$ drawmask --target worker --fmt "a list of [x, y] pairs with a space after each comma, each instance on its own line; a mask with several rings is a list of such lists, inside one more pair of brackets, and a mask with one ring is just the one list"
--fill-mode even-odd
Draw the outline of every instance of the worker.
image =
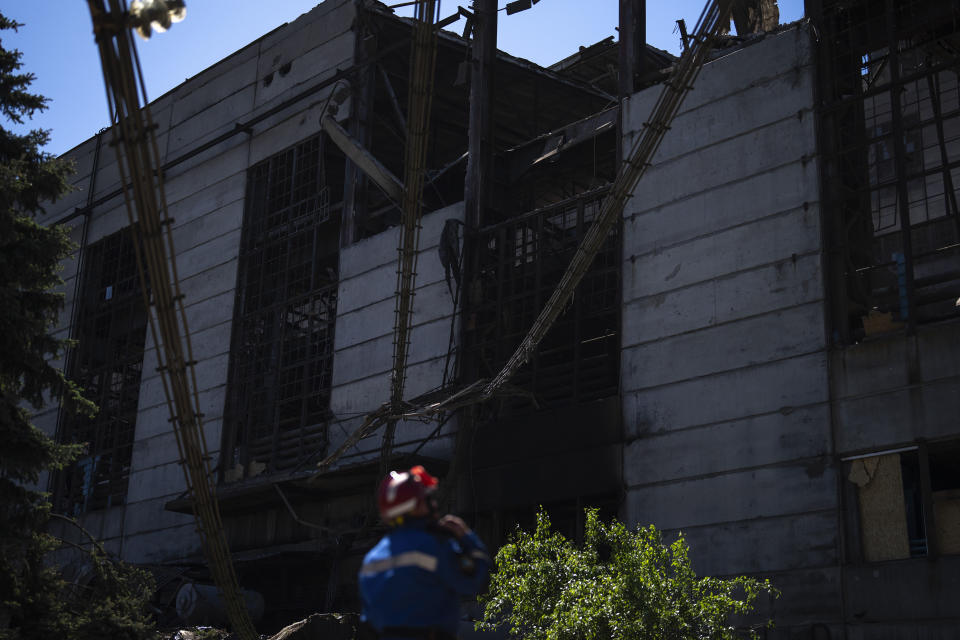
[[435, 494], [439, 482], [420, 465], [405, 471], [392, 471], [382, 482], [378, 491], [378, 506], [380, 517], [391, 529], [365, 557], [359, 572], [359, 586], [363, 609], [361, 621], [382, 640], [455, 640], [460, 618], [460, 597], [476, 596], [486, 587], [490, 566], [490, 559], [481, 540], [459, 517], [451, 515], [440, 516]]

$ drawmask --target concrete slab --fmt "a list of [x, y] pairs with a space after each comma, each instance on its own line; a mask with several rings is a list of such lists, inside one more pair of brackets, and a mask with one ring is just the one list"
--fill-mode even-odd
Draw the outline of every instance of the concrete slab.
[[[722, 185], [793, 162], [808, 162], [816, 154], [815, 135], [812, 118], [799, 120], [794, 116], [754, 130], [744, 135], [692, 150], [688, 154], [660, 161], [656, 158], [640, 183], [634, 196], [646, 202], [668, 203], [700, 191], [707, 191]], [[717, 158], [738, 158], [738, 162], [717, 162]], [[692, 184], [689, 176], [697, 176], [697, 180]]]
[[687, 194], [670, 203], [663, 203], [659, 199], [638, 196], [629, 200], [624, 210], [624, 256], [639, 256], [767, 217], [807, 206], [815, 207], [818, 199], [817, 186], [818, 182], [815, 163], [790, 162], [760, 173], [749, 175], [709, 190]]
[[[239, 175], [245, 178], [248, 167], [248, 144], [242, 135], [229, 140], [229, 146], [222, 150], [213, 149], [190, 161], [178, 164], [166, 172], [166, 195], [168, 203], [177, 203], [203, 193], [208, 189], [231, 177]], [[208, 213], [207, 209], [199, 208], [187, 210], [186, 214], [178, 216], [177, 223], [182, 224]], [[199, 147], [202, 141], [196, 141], [190, 148]], [[203, 170], [197, 169], [202, 164]]]
[[624, 451], [624, 480], [629, 486], [640, 485], [707, 475], [828, 455], [831, 449], [830, 414], [828, 406], [824, 404], [793, 411], [785, 415], [778, 412], [699, 428], [645, 435], [626, 443]]
[[823, 354], [811, 354], [715, 375], [700, 379], [663, 386], [647, 390], [635, 390], [626, 379], [622, 383], [625, 407], [625, 428], [628, 437], [646, 433], [665, 431], [733, 420], [780, 411], [786, 413], [801, 407], [827, 402], [826, 359]]
[[121, 559], [127, 562], [143, 564], [176, 562], [202, 553], [200, 539], [194, 524], [189, 524], [129, 536], [124, 539]]
[[[259, 52], [257, 45], [249, 45], [214, 66], [210, 67], [173, 90], [172, 95], [174, 100], [168, 128], [176, 127], [218, 103], [228, 100], [239, 92], [250, 89], [257, 81], [257, 68]], [[176, 150], [169, 148], [168, 153]]]
[[[770, 124], [791, 119], [800, 121], [813, 119], [813, 69], [811, 65], [798, 72], [792, 68], [772, 77], [755, 79], [749, 86], [707, 101], [697, 92], [704, 87], [698, 83], [674, 121], [670, 134], [665, 137], [654, 158], [654, 163], [660, 163], [721, 141], [738, 137]], [[634, 141], [651, 112], [639, 113], [641, 107], [652, 108], [646, 104], [650, 100], [636, 101], [630, 99], [627, 130], [634, 133], [631, 137]], [[708, 77], [705, 71], [701, 78]], [[716, 80], [712, 74], [709, 80]]]
[[[683, 104], [680, 114], [714, 102], [780, 77], [793, 78], [799, 83], [803, 75], [808, 73], [813, 58], [811, 37], [801, 25], [777, 34], [768, 34], [761, 41], [723, 56], [708, 63], [697, 78], [694, 87]], [[635, 129], [647, 119], [660, 88], [653, 87], [630, 97], [630, 129]], [[784, 65], [784, 61], [793, 61], [789, 66]], [[744, 69], [749, 69], [749, 73], [744, 73]]]
[[[225, 353], [199, 362], [195, 367], [199, 392], [225, 386], [227, 366], [229, 354]], [[145, 365], [141, 381], [139, 407], [144, 408], [165, 403], [161, 378], [154, 368], [148, 369]]]
[[355, 36], [351, 28], [357, 14], [352, 4], [346, 4], [337, 10], [329, 12], [323, 20], [301, 25], [296, 23], [285, 28], [282, 38], [269, 38], [261, 43], [256, 75], [258, 84], [257, 107], [286, 94], [294, 87], [307, 86], [315, 80], [319, 69], [324, 71], [338, 67], [347, 68], [353, 64]]
[[177, 459], [166, 463], [140, 470], [134, 469], [130, 472], [127, 498], [129, 504], [162, 496], [175, 496], [185, 491], [186, 485], [182, 469]]
[[100, 208], [96, 209], [89, 222], [88, 237], [88, 246], [104, 238], [129, 226], [129, 219], [122, 198], [117, 198]]
[[320, 92], [315, 96], [301, 104], [299, 109], [281, 113], [258, 124], [250, 140], [249, 151], [250, 167], [319, 133], [323, 104], [332, 87]]
[[680, 334], [720, 323], [733, 321], [766, 313], [789, 306], [817, 302], [823, 300], [821, 257], [817, 252], [793, 259], [786, 259], [754, 269], [731, 274], [712, 280], [638, 299], [624, 302], [622, 321], [622, 345], [627, 346]]
[[918, 345], [920, 368], [920, 378], [926, 381], [960, 377], [960, 361], [957, 357], [957, 351], [960, 340], [957, 335], [957, 328], [955, 324], [944, 324], [925, 327], [918, 329], [916, 338]]
[[[155, 436], [167, 433], [172, 433], [172, 427], [169, 421], [170, 414], [168, 406], [161, 396], [158, 401], [146, 406], [141, 398], [141, 401], [137, 416], [136, 433], [136, 440], [146, 440]], [[201, 411], [204, 415], [204, 423], [218, 423], [223, 415], [225, 394], [225, 385], [199, 393]], [[215, 449], [219, 449], [219, 438], [212, 431], [208, 430], [208, 446]]]
[[[785, 259], [817, 252], [820, 248], [818, 213], [811, 208], [805, 211], [801, 208], [762, 219], [757, 222], [696, 239], [658, 252], [637, 257], [630, 262], [623, 275], [623, 298], [628, 300], [672, 290], [713, 279], [723, 275], [773, 264]], [[625, 252], [630, 249], [625, 245]]]
[[263, 36], [259, 41], [262, 50], [270, 50], [285, 39], [300, 31], [316, 28], [324, 22], [330, 20], [337, 21], [337, 16], [346, 12], [353, 16], [352, 0], [325, 0], [304, 13], [294, 20], [283, 25]]
[[623, 350], [621, 358], [621, 379], [632, 388], [647, 388], [700, 377], [816, 352], [824, 349], [823, 306], [819, 303], [812, 303], [649, 342]]
[[153, 531], [189, 525], [194, 525], [194, 519], [192, 515], [171, 512], [164, 509], [164, 505], [170, 500], [167, 496], [161, 498], [128, 504], [124, 512], [123, 525], [124, 536], [132, 536]]
[[[837, 560], [837, 517], [831, 510], [817, 513], [758, 519], [684, 530], [683, 534], [691, 550], [691, 559], [695, 570], [701, 575], [767, 574], [774, 572], [835, 564]], [[672, 537], [672, 531], [666, 534]]]
[[[238, 228], [226, 232], [202, 244], [183, 251], [177, 251], [177, 269], [180, 278], [186, 279], [203, 272], [223, 262], [224, 256], [238, 255], [242, 230]], [[236, 283], [224, 283], [224, 287], [232, 287]]]
[[233, 130], [237, 122], [243, 121], [251, 112], [254, 106], [255, 92], [254, 85], [246, 85], [200, 112], [180, 122], [174, 124], [169, 133], [168, 154], [172, 159], [225, 132]]
[[[225, 254], [220, 257], [224, 262], [212, 266], [187, 278], [180, 278], [180, 289], [188, 306], [225, 293], [235, 294], [235, 288], [237, 277], [238, 259], [236, 255]], [[231, 300], [229, 307], [233, 309], [234, 302]]]
[[[170, 206], [169, 211], [171, 217], [175, 220], [173, 232], [173, 242], [178, 251], [187, 250], [219, 235], [241, 227], [243, 218], [246, 176], [240, 172], [227, 177], [196, 194]], [[196, 214], [203, 211], [202, 215]]]
[[829, 510], [836, 508], [836, 476], [827, 459], [814, 459], [804, 464], [772, 467], [629, 489], [626, 499], [628, 518], [631, 522], [649, 522], [661, 529], [680, 529], [705, 525]]
[[[351, 381], [388, 372], [392, 369], [393, 337], [392, 333], [335, 351], [333, 386], [340, 386]], [[413, 364], [431, 359], [444, 358], [448, 350], [449, 322], [442, 319], [434, 322], [412, 327], [410, 333], [411, 346], [408, 361]]]

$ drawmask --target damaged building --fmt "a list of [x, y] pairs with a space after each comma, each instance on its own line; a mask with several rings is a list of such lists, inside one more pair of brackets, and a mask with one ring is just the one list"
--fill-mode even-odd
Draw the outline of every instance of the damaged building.
[[[585, 508], [687, 537], [699, 574], [768, 576], [783, 595], [760, 608], [777, 623], [768, 638], [948, 638], [960, 622], [960, 225], [956, 182], [960, 181], [960, 1], [807, 0], [805, 20], [780, 26], [763, 3], [738, 15], [738, 33], [721, 38], [639, 184], [564, 311], [509, 384], [488, 401], [425, 420], [400, 420], [382, 461], [383, 429], [353, 444], [329, 468], [317, 469], [390, 396], [408, 105], [412, 23], [376, 1], [326, 0], [153, 101], [180, 283], [190, 327], [201, 409], [225, 534], [240, 585], [264, 597], [264, 632], [317, 611], [356, 611], [356, 572], [363, 554], [380, 535], [372, 495], [384, 467], [424, 463], [444, 481], [444, 499], [494, 547], [544, 505], [561, 532], [577, 537]], [[496, 49], [484, 1], [477, 0], [464, 33], [439, 32], [405, 397], [427, 399], [499, 373], [537, 317], [580, 245], [678, 59], [645, 44], [642, 0], [621, 0], [620, 40], [598, 42], [545, 69]], [[187, 584], [209, 584], [136, 267], [136, 248], [109, 134], [103, 131], [68, 153], [78, 163], [73, 193], [49, 207], [41, 222], [67, 224], [79, 249], [64, 265], [66, 303], [57, 334], [79, 341], [62, 365], [101, 408], [95, 418], [78, 418], [51, 405], [34, 422], [63, 441], [90, 443], [82, 460], [49, 480], [56, 510], [75, 517], [122, 559], [151, 568], [167, 603]]]

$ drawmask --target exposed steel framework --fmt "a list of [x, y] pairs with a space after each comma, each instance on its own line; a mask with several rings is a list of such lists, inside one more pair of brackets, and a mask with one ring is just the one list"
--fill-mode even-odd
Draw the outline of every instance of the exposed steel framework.
[[555, 288], [539, 310], [528, 331], [494, 378], [477, 380], [439, 398], [434, 395], [409, 401], [401, 408], [388, 401], [367, 415], [363, 423], [340, 446], [317, 465], [321, 473], [333, 464], [360, 440], [371, 435], [384, 423], [401, 418], [429, 419], [462, 407], [486, 401], [495, 395], [504, 393], [510, 380], [530, 359], [559, 316], [563, 313], [579, 285], [614, 229], [618, 227], [624, 207], [650, 163], [652, 158], [709, 55], [717, 36], [729, 22], [731, 5], [730, 0], [713, 0], [706, 4], [687, 49], [665, 83], [649, 118], [629, 153], [601, 205], [597, 217], [587, 230]]
[[[498, 372], [519, 344], [559, 281], [582, 239], [595, 221], [608, 188], [603, 188], [481, 230], [476, 237], [479, 265], [480, 301], [472, 307], [469, 355], [480, 368], [480, 376], [487, 378]], [[527, 365], [518, 370], [512, 383], [531, 392], [537, 405], [546, 408], [574, 402], [584, 402], [618, 394], [620, 338], [620, 241], [619, 224], [609, 231], [571, 301], [537, 348]], [[517, 399], [518, 409], [531, 406], [529, 401]]]
[[73, 516], [125, 503], [136, 421], [147, 325], [136, 265], [133, 233], [127, 228], [104, 238], [85, 249], [84, 270], [78, 292], [74, 334], [83, 337], [71, 354], [68, 365], [69, 376], [84, 389], [84, 394], [100, 408], [95, 416], [90, 417], [64, 412], [57, 436], [64, 442], [87, 442], [87, 450], [76, 463], [58, 475], [55, 496], [56, 510]]
[[842, 2], [822, 0], [807, 8], [819, 30], [820, 138], [824, 218], [828, 236], [834, 341], [845, 345], [875, 334], [899, 330], [913, 331], [917, 325], [958, 316], [956, 302], [960, 296], [960, 216], [957, 193], [960, 182], [960, 90], [956, 70], [960, 61], [960, 2], [873, 0]]
[[489, 397], [510, 380], [513, 375], [530, 360], [536, 349], [569, 302], [613, 228], [619, 224], [623, 210], [650, 163], [663, 138], [705, 63], [717, 37], [729, 24], [732, 0], [713, 0], [705, 5], [691, 39], [691, 43], [681, 57], [669, 79], [665, 82], [647, 122], [622, 164], [608, 195], [604, 199], [595, 222], [586, 233], [556, 287], [531, 325], [526, 335], [500, 371], [485, 385], [484, 396]]
[[[308, 456], [326, 450], [333, 354], [333, 338], [337, 304], [338, 212], [331, 215], [330, 188], [327, 178], [327, 151], [323, 135], [314, 136], [249, 168], [241, 247], [225, 434], [226, 459], [245, 476], [252, 471], [283, 471], [306, 463]], [[333, 171], [343, 172], [343, 161], [330, 163]]]

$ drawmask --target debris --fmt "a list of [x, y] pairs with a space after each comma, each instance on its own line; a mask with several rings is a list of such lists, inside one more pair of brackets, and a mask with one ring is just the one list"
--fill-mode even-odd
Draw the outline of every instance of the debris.
[[331, 613], [314, 614], [305, 619], [287, 626], [275, 635], [270, 637], [269, 640], [353, 640], [356, 636], [359, 625], [359, 615], [354, 613], [343, 614]]

